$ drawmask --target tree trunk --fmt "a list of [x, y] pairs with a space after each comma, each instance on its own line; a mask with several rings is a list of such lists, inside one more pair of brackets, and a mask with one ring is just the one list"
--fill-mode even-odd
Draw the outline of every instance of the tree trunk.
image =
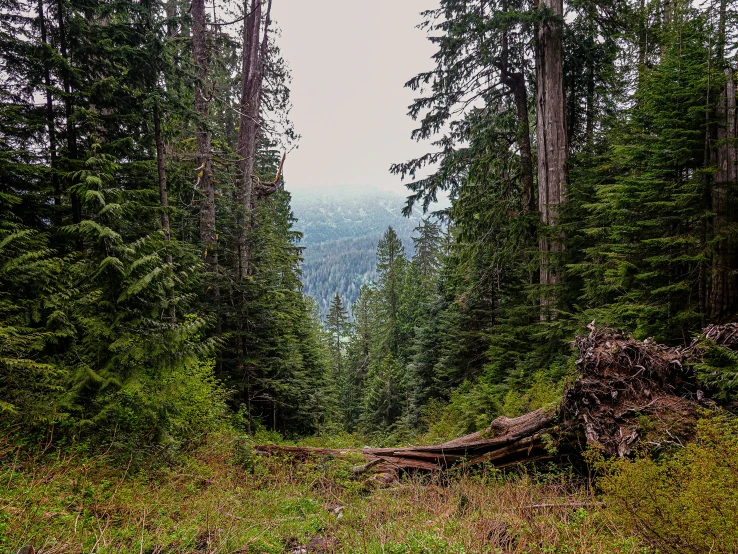
[[200, 234], [203, 247], [203, 258], [207, 271], [213, 274], [217, 272], [218, 261], [214, 186], [212, 176], [211, 134], [208, 121], [210, 113], [209, 83], [209, 62], [207, 38], [207, 25], [204, 0], [192, 0], [192, 51], [196, 76], [194, 106], [198, 119], [196, 129], [197, 162], [198, 166], [198, 187], [201, 195], [200, 208]]
[[[591, 55], [587, 57], [586, 66], [586, 82], [587, 86], [586, 107], [585, 115], [586, 119], [585, 135], [586, 147], [589, 151], [594, 143], [594, 133], [596, 113], [596, 100], [595, 71], [594, 56]], [[588, 30], [590, 36], [595, 37], [598, 35], [595, 21], [596, 11], [596, 6], [593, 4], [589, 7], [587, 16]]]
[[[563, 42], [562, 38], [563, 0], [540, 0], [539, 8], [547, 12], [538, 28], [536, 69], [538, 90], [537, 99], [538, 175], [538, 206], [544, 226], [556, 226], [558, 218], [560, 204], [565, 200], [567, 173], [567, 145], [563, 75]], [[561, 237], [555, 233], [548, 233], [544, 231], [539, 238], [540, 262], [540, 283], [544, 287], [541, 305], [543, 319], [551, 319], [554, 296], [549, 289], [561, 280], [553, 264], [556, 253], [564, 249]]]
[[528, 94], [525, 79], [521, 72], [511, 75], [515, 81], [513, 92], [517, 115], [517, 140], [520, 151], [521, 171], [521, 183], [523, 194], [523, 207], [524, 213], [535, 212], [537, 208], [533, 170], [533, 160], [530, 136], [530, 128], [528, 112]]
[[730, 226], [736, 221], [736, 211], [734, 207], [734, 197], [738, 180], [738, 145], [736, 145], [736, 90], [733, 69], [726, 69], [727, 82], [718, 104], [718, 139], [716, 152], [717, 170], [714, 175], [711, 196], [713, 219], [713, 235], [715, 243], [713, 258], [710, 300], [710, 314], [713, 321], [723, 322], [733, 319], [738, 311], [738, 305], [736, 275], [736, 241], [730, 237]]
[[674, 0], [663, 0], [662, 8], [663, 12], [663, 30], [670, 26], [673, 21], [674, 13]]
[[[157, 159], [157, 170], [161, 211], [161, 216], [160, 221], [165, 240], [168, 247], [171, 240], [171, 234], [167, 188], [167, 182], [165, 165], [164, 160], [165, 155], [164, 150], [164, 144], [161, 127], [160, 113], [158, 105], [155, 105], [153, 112], [155, 139]], [[176, 309], [173, 299], [173, 291], [171, 291], [170, 298], [170, 319], [172, 323], [177, 323]], [[172, 251], [168, 249], [166, 257], [167, 264], [171, 265], [173, 261]]]
[[726, 34], [727, 5], [727, 0], [720, 0], [718, 32], [717, 49], [717, 56], [719, 60], [723, 61], [725, 56]]
[[[72, 63], [68, 56], [66, 29], [63, 0], [58, 0], [57, 7], [60, 52], [64, 62], [64, 66], [62, 72], [66, 125], [67, 153], [67, 157], [70, 162], [70, 166], [77, 157], [77, 145], [76, 128], [73, 120], [74, 114], [74, 108], [72, 94], [71, 76], [68, 65]], [[82, 219], [82, 207], [79, 197], [76, 193], [72, 193], [71, 196], [73, 223], [80, 223]]]
[[[58, 212], [61, 209], [62, 197], [62, 193], [60, 181], [57, 172], [57, 145], [55, 119], [53, 101], [50, 64], [48, 58], [48, 52], [45, 52], [43, 64], [44, 68], [44, 81], [46, 101], [46, 110], [47, 128], [49, 139], [51, 178], [54, 194], [54, 204], [57, 210], [57, 225], [61, 223], [61, 213]], [[45, 49], [50, 47], [47, 34], [47, 24], [43, 9], [43, 0], [39, 0], [38, 7], [39, 24], [42, 44]]]
[[243, 44], [243, 57], [239, 127], [237, 146], [238, 164], [237, 187], [237, 199], [239, 206], [239, 234], [237, 251], [238, 267], [238, 278], [242, 279], [251, 272], [250, 264], [251, 254], [248, 241], [253, 225], [253, 210], [256, 198], [254, 187], [254, 169], [256, 157], [257, 141], [260, 129], [260, 106], [264, 65], [266, 60], [268, 40], [268, 32], [271, 21], [270, 16], [272, 1], [268, 0], [263, 32], [261, 28], [262, 20], [262, 0], [251, 0], [251, 8], [244, 21]]
[[[157, 161], [157, 169], [159, 188], [160, 205], [162, 209], [161, 216], [161, 225], [166, 242], [170, 242], [171, 238], [170, 219], [169, 221], [168, 207], [167, 183], [164, 156], [164, 143], [162, 135], [159, 107], [155, 106], [153, 112]], [[171, 253], [166, 260], [171, 264]]]
[[173, 0], [168, 0], [164, 5], [166, 20], [167, 37], [172, 37], [176, 35], [179, 30], [177, 22], [177, 6]]
[[[517, 121], [517, 142], [520, 150], [521, 170], [521, 184], [523, 195], [523, 213], [531, 213], [537, 209], [534, 189], [533, 160], [530, 136], [530, 128], [528, 106], [528, 93], [524, 73], [510, 71], [509, 56], [509, 41], [508, 32], [506, 29], [502, 37], [502, 47], [500, 69], [502, 82], [511, 91], [516, 109]], [[503, 12], [508, 10], [507, 4], [503, 2]]]

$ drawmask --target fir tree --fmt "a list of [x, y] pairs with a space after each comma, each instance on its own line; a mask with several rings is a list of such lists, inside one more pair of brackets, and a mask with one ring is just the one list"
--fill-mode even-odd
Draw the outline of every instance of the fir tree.
[[347, 336], [348, 326], [348, 314], [337, 292], [331, 303], [329, 311], [326, 320], [326, 328], [330, 336], [330, 344], [333, 357], [334, 378], [339, 381], [343, 378], [344, 368], [344, 350], [343, 339]]

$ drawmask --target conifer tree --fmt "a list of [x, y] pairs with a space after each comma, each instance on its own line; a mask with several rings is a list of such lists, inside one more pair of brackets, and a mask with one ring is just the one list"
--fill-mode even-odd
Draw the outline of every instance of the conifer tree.
[[404, 275], [407, 263], [404, 247], [397, 234], [390, 226], [377, 245], [377, 265], [378, 281], [377, 286], [381, 317], [381, 328], [379, 332], [381, 336], [383, 351], [396, 357], [399, 345], [398, 328], [398, 315]]
[[419, 273], [424, 285], [428, 285], [433, 279], [437, 273], [441, 262], [442, 232], [441, 224], [427, 218], [422, 220], [414, 230], [416, 234], [412, 238], [415, 251], [412, 260], [417, 266]]
[[334, 378], [339, 382], [343, 379], [344, 367], [344, 352], [343, 339], [347, 336], [348, 326], [348, 314], [337, 292], [332, 300], [326, 320], [326, 328], [330, 336], [330, 344], [333, 357]]

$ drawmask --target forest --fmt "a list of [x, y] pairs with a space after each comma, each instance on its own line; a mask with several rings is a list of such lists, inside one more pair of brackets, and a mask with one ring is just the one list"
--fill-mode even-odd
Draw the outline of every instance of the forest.
[[[431, 70], [410, 77], [412, 138], [430, 146], [426, 154], [387, 168], [407, 184], [406, 216], [423, 210], [410, 253], [391, 226], [376, 245], [376, 281], [363, 285], [351, 306], [336, 292], [325, 317], [302, 286], [304, 246], [289, 202], [289, 154], [299, 137], [289, 118], [291, 76], [269, 0], [217, 3], [194, 0], [0, 0], [0, 550], [15, 553], [162, 552], [558, 552], [738, 552], [738, 291], [738, 1], [725, 0], [441, 0], [417, 17], [435, 50]], [[472, 457], [523, 426], [513, 458]]]

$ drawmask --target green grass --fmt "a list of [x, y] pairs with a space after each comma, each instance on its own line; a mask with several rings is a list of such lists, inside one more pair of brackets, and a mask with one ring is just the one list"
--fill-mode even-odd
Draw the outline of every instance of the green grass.
[[354, 477], [350, 467], [362, 459], [317, 457], [304, 464], [277, 457], [262, 458], [251, 455], [247, 447], [231, 433], [212, 435], [207, 442], [167, 467], [152, 456], [144, 466], [107, 453], [93, 456], [67, 451], [39, 453], [36, 449], [5, 444], [0, 453], [0, 552], [11, 552], [28, 543], [44, 554], [136, 552], [277, 553], [290, 552], [321, 536], [326, 552], [397, 553], [470, 553], [483, 552], [630, 553], [643, 552], [632, 537], [613, 530], [603, 512], [567, 507], [530, 507], [534, 505], [593, 500], [564, 476], [533, 476], [522, 473], [506, 478], [491, 469], [444, 478], [408, 478], [388, 486], [379, 485], [368, 476]]

